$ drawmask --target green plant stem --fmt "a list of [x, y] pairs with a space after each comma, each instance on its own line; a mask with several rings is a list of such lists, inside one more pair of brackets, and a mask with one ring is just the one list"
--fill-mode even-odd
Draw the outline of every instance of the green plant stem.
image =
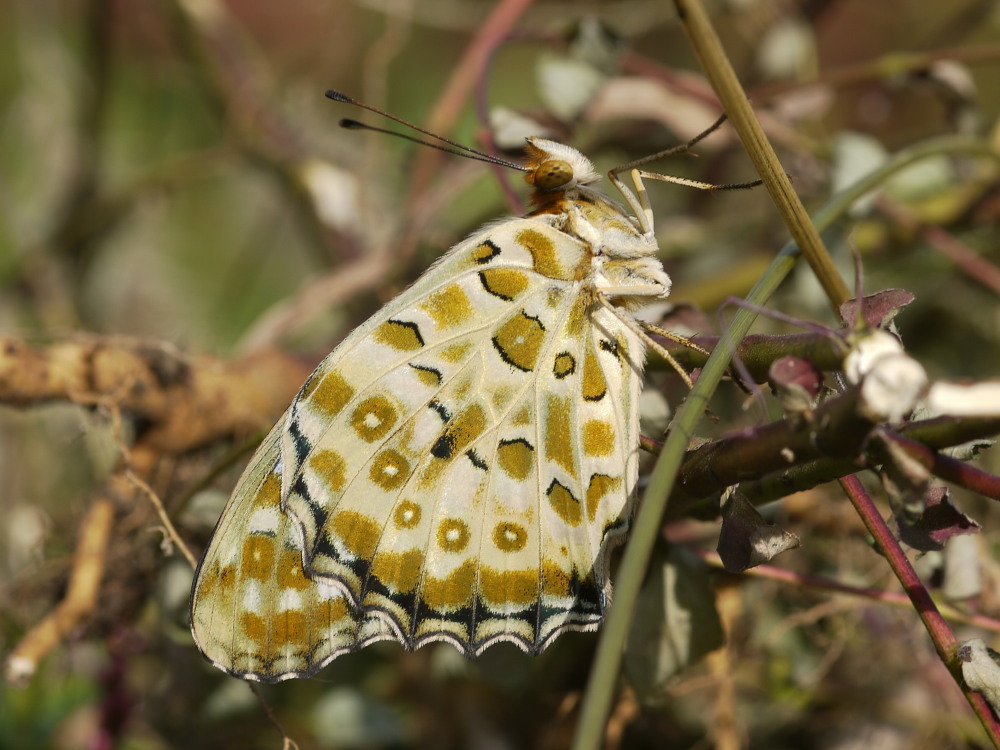
[[952, 630], [936, 606], [929, 592], [922, 582], [856, 474], [841, 478], [840, 484], [903, 588], [924, 625], [942, 661], [949, 669], [995, 747], [1000, 748], [1000, 724], [982, 695], [967, 688], [961, 678], [956, 658], [957, 640]]

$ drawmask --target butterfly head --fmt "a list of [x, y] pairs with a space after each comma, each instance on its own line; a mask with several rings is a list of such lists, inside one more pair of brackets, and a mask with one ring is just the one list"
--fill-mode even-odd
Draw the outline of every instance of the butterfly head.
[[527, 139], [526, 153], [528, 157], [526, 179], [540, 193], [558, 193], [574, 187], [593, 184], [600, 179], [591, 162], [577, 150], [567, 145], [544, 139], [532, 137]]

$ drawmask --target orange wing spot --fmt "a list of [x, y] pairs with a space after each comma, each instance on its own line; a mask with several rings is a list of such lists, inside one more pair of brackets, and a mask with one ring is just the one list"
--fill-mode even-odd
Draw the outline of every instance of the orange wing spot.
[[506, 301], [513, 301], [523, 293], [527, 287], [529, 280], [527, 275], [519, 270], [502, 268], [494, 268], [481, 271], [479, 277], [483, 288], [490, 294]]
[[358, 404], [351, 416], [350, 424], [358, 436], [365, 441], [371, 443], [382, 439], [397, 422], [398, 416], [396, 408], [388, 398], [382, 395], [377, 395], [368, 398]]
[[607, 383], [595, 351], [592, 346], [588, 346], [585, 352], [582, 381], [582, 397], [588, 401], [598, 401], [604, 398], [607, 392]]
[[242, 574], [246, 577], [262, 580], [269, 579], [273, 575], [275, 555], [273, 538], [257, 534], [252, 534], [245, 539], [242, 550], [241, 561]]
[[539, 273], [552, 279], [572, 280], [572, 276], [567, 274], [558, 261], [555, 244], [552, 239], [541, 232], [533, 229], [523, 229], [516, 234], [515, 241], [532, 255], [534, 269]]
[[397, 350], [404, 351], [413, 351], [424, 347], [424, 341], [417, 324], [412, 322], [393, 320], [389, 319], [375, 329], [372, 335], [376, 341]]
[[236, 568], [232, 564], [221, 568], [217, 561], [210, 568], [202, 571], [196, 595], [200, 599], [207, 600], [213, 598], [231, 596], [234, 592], [236, 576]]
[[495, 411], [500, 412], [506, 411], [508, 407], [515, 395], [514, 389], [506, 386], [500, 386], [495, 389], [491, 395], [491, 402], [494, 407]]
[[371, 560], [381, 535], [381, 527], [371, 518], [355, 511], [344, 510], [336, 513], [329, 522], [333, 533], [337, 535], [339, 541], [354, 555], [365, 560]]
[[297, 590], [304, 590], [310, 586], [311, 582], [306, 576], [302, 566], [301, 554], [296, 550], [286, 550], [279, 558], [276, 570], [276, 576], [278, 584], [281, 588], [287, 588]]
[[422, 384], [429, 387], [436, 387], [441, 385], [443, 378], [442, 374], [439, 370], [427, 366], [410, 363], [410, 368], [416, 372], [417, 376]]
[[452, 283], [428, 296], [421, 308], [429, 314], [439, 328], [448, 328], [458, 326], [468, 320], [473, 314], [473, 308], [467, 296], [458, 284]]
[[591, 478], [586, 494], [586, 507], [588, 520], [592, 522], [595, 520], [598, 507], [602, 499], [612, 492], [616, 492], [621, 488], [622, 482], [621, 477], [614, 477], [602, 474], [594, 474]]
[[421, 506], [411, 500], [404, 500], [397, 505], [393, 515], [394, 524], [400, 529], [411, 529], [416, 527], [420, 523], [422, 512]]
[[555, 462], [564, 468], [573, 479], [577, 477], [576, 457], [574, 451], [575, 440], [571, 428], [571, 410], [572, 406], [569, 396], [563, 397], [550, 394], [545, 399], [544, 452], [547, 459]]
[[614, 449], [615, 441], [615, 431], [613, 425], [600, 420], [589, 420], [583, 424], [583, 434], [582, 438], [584, 453], [589, 456], [599, 457], [611, 455]]
[[544, 340], [545, 329], [540, 320], [521, 310], [498, 327], [491, 341], [504, 362], [524, 372], [529, 372], [534, 369]]
[[508, 476], [518, 481], [524, 481], [531, 475], [535, 461], [535, 452], [533, 446], [524, 439], [516, 439], [514, 440], [501, 440], [497, 449], [497, 457], [499, 465]]
[[330, 418], [338, 414], [353, 397], [355, 390], [338, 371], [331, 371], [322, 376], [315, 375], [309, 380], [304, 389], [300, 399], [308, 402], [310, 407], [322, 413], [325, 417]]
[[574, 302], [567, 321], [566, 330], [567, 336], [576, 337], [580, 335], [583, 329], [590, 303], [586, 296], [581, 296]]
[[570, 574], [558, 565], [548, 560], [543, 560], [541, 568], [541, 587], [543, 595], [559, 597], [562, 598], [572, 596], [571, 579]]
[[262, 652], [272, 653], [276, 650], [291, 645], [306, 646], [309, 630], [307, 619], [301, 611], [291, 610], [275, 614], [266, 619], [250, 612], [243, 612], [240, 616], [240, 628], [247, 638], [258, 645]]
[[489, 262], [498, 256], [501, 252], [500, 248], [492, 241], [488, 239], [473, 249], [470, 255], [471, 259], [477, 264], [481, 265]]
[[267, 507], [276, 507], [280, 506], [280, 476], [272, 472], [267, 475], [259, 488], [254, 500], [254, 506], [258, 508]]
[[420, 580], [423, 567], [424, 553], [422, 549], [414, 549], [399, 553], [381, 553], [376, 556], [372, 564], [371, 572], [382, 584], [391, 589], [401, 593], [410, 593], [416, 588]]
[[306, 646], [309, 632], [309, 624], [303, 612], [296, 610], [289, 610], [273, 614], [271, 621], [270, 638], [270, 644], [271, 649], [284, 647], [289, 645]]
[[488, 604], [498, 607], [514, 605], [520, 607], [525, 607], [536, 601], [538, 597], [539, 577], [537, 570], [498, 570], [489, 566], [482, 566], [480, 570], [480, 595]]
[[470, 539], [470, 533], [467, 524], [463, 521], [459, 519], [445, 519], [440, 524], [437, 531], [437, 542], [439, 547], [448, 552], [459, 552], [464, 551], [468, 544]]
[[487, 417], [485, 409], [479, 404], [474, 404], [453, 417], [446, 425], [444, 431], [431, 448], [432, 455], [436, 458], [444, 460], [449, 460], [461, 453], [482, 434], [487, 425]]
[[553, 375], [558, 379], [562, 379], [574, 373], [576, 369], [576, 362], [574, 357], [568, 352], [561, 352], [555, 356], [553, 367]]
[[474, 562], [470, 560], [465, 562], [444, 578], [429, 578], [425, 580], [421, 588], [421, 596], [425, 605], [432, 609], [440, 611], [454, 610], [470, 604], [475, 590], [476, 574]]
[[574, 496], [570, 489], [554, 479], [549, 486], [546, 492], [550, 505], [557, 515], [570, 526], [578, 526], [582, 520], [582, 510], [580, 500]]
[[245, 637], [260, 647], [268, 646], [268, 629], [267, 624], [264, 619], [254, 613], [246, 612], [242, 612], [240, 616], [240, 629]]
[[410, 472], [410, 465], [406, 458], [399, 452], [391, 449], [387, 449], [377, 454], [371, 465], [368, 476], [375, 485], [387, 491], [391, 491], [400, 487], [408, 479]]
[[517, 552], [521, 550], [525, 547], [527, 540], [527, 532], [522, 525], [511, 522], [501, 522], [496, 525], [493, 532], [493, 541], [495, 546], [502, 551], [507, 552]]
[[451, 363], [459, 363], [464, 359], [472, 347], [471, 342], [465, 341], [447, 346], [440, 351], [440, 357], [445, 361]]
[[337, 452], [327, 449], [321, 449], [312, 453], [309, 458], [310, 467], [323, 478], [332, 492], [339, 493], [343, 490], [346, 478], [346, 464], [343, 458]]
[[320, 601], [313, 606], [313, 614], [314, 618], [317, 622], [330, 624], [339, 623], [346, 623], [353, 627], [353, 620], [347, 599], [343, 597], [336, 597], [338, 598], [324, 600]]

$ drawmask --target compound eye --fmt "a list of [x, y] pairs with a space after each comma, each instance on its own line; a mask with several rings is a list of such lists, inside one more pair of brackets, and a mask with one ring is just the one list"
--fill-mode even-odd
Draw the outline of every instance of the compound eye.
[[568, 162], [561, 160], [548, 160], [541, 163], [535, 170], [533, 183], [539, 189], [545, 191], [556, 189], [569, 184], [574, 178], [573, 168]]

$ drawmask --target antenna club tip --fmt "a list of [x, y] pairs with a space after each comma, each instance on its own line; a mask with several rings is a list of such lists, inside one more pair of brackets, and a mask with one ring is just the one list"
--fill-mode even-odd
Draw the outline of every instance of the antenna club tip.
[[363, 123], [352, 119], [345, 118], [338, 121], [339, 126], [346, 129], [362, 129], [366, 127]]
[[336, 90], [330, 89], [325, 92], [326, 97], [332, 100], [347, 103], [354, 103], [354, 99]]

